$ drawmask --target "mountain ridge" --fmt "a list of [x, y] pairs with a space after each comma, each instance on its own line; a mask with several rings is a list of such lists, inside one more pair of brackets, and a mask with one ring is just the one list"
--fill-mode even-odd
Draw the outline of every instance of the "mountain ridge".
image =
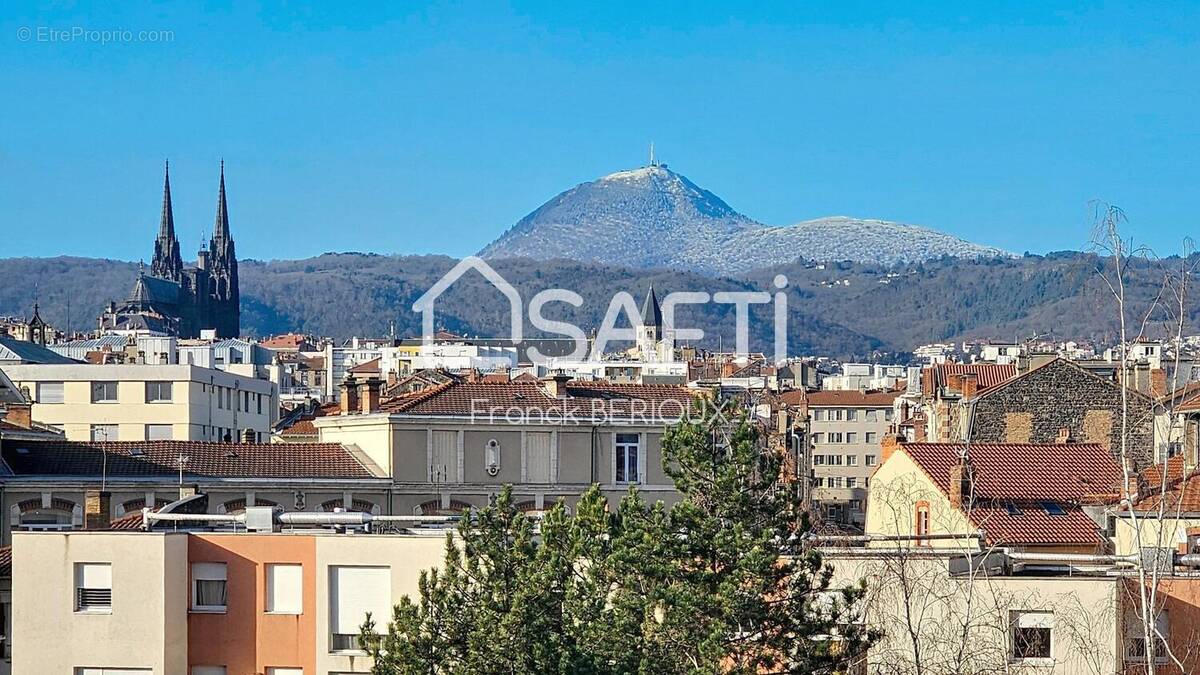
[[765, 225], [736, 211], [714, 193], [660, 164], [612, 173], [561, 192], [528, 214], [478, 253], [485, 258], [527, 257], [540, 260], [564, 258], [638, 267], [665, 267], [707, 274], [736, 275], [759, 267], [789, 263], [798, 259], [893, 264], [928, 260], [945, 255], [972, 258], [1012, 255], [1000, 249], [979, 245], [925, 226], [835, 215], [782, 226]]

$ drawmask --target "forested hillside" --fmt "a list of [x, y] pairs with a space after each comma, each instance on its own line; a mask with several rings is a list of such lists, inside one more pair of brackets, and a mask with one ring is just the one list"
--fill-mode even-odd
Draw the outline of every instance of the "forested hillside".
[[[521, 259], [492, 261], [497, 270], [518, 288], [526, 301], [543, 288], [565, 288], [579, 293], [585, 301], [581, 309], [554, 302], [545, 309], [546, 317], [573, 321], [589, 330], [599, 325], [613, 292], [629, 291], [639, 303], [651, 283], [661, 296], [672, 291], [772, 290], [771, 281], [780, 272], [789, 279], [789, 352], [854, 357], [909, 351], [918, 344], [960, 337], [1025, 338], [1035, 333], [1060, 338], [1112, 339], [1116, 329], [1115, 306], [1095, 271], [1101, 261], [1095, 256], [1073, 252], [1041, 256], [968, 260], [948, 258], [895, 267], [849, 263], [798, 263], [754, 271], [743, 278], [716, 278], [678, 271], [632, 269], [560, 260], [535, 262]], [[252, 336], [294, 330], [339, 337], [387, 334], [393, 324], [398, 335], [417, 334], [421, 316], [411, 311], [411, 304], [456, 262], [444, 256], [387, 256], [342, 252], [299, 261], [241, 262], [243, 331]], [[137, 264], [97, 259], [60, 257], [48, 259], [0, 259], [0, 314], [25, 314], [37, 298], [43, 316], [56, 325], [66, 325], [69, 308], [71, 328], [88, 331], [105, 302], [126, 296], [137, 272]], [[507, 301], [473, 272], [458, 281], [438, 302], [438, 326], [472, 335], [501, 335], [508, 325]], [[709, 344], [730, 346], [734, 336], [732, 306], [711, 304], [681, 310], [679, 324], [705, 328]], [[1160, 287], [1165, 270], [1180, 267], [1180, 259], [1136, 262], [1130, 287], [1131, 309], [1147, 307]], [[756, 348], [768, 349], [773, 329], [769, 305], [756, 310], [751, 326]], [[1189, 327], [1196, 328], [1199, 310], [1193, 301], [1187, 308]]]

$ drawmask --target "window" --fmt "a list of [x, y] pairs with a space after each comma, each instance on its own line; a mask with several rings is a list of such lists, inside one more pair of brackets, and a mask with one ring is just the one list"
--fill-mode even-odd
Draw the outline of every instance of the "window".
[[[918, 537], [925, 536], [930, 534], [930, 512], [928, 503], [917, 503], [914, 523], [915, 533]], [[930, 541], [926, 539], [917, 539], [917, 546], [928, 546]]]
[[200, 612], [224, 612], [226, 608], [227, 565], [223, 563], [201, 562], [191, 564], [192, 586], [192, 610]]
[[226, 675], [226, 666], [193, 666], [191, 670], [191, 675]]
[[368, 612], [372, 618], [378, 630], [384, 631], [392, 613], [391, 584], [391, 569], [386, 567], [330, 566], [331, 651], [361, 651], [358, 638]]
[[822, 443], [824, 439], [824, 433], [812, 433], [811, 436], [812, 442], [814, 445]]
[[75, 563], [75, 612], [110, 613], [112, 608], [112, 584], [111, 563]]
[[825, 465], [825, 455], [813, 455], [813, 465], [816, 466]]
[[60, 404], [64, 403], [64, 386], [63, 382], [41, 382], [36, 385], [36, 390], [37, 402], [41, 404]]
[[830, 483], [830, 487], [835, 488], [842, 488], [844, 483], [843, 477], [839, 476], [834, 476], [829, 479]]
[[831, 415], [830, 419], [836, 421], [841, 421], [843, 418], [843, 411], [840, 409], [834, 409], [829, 411]]
[[841, 466], [843, 462], [843, 455], [827, 455], [827, 464], [835, 466]]
[[266, 667], [266, 675], [304, 675], [302, 668], [288, 667]]
[[812, 412], [812, 421], [821, 421], [824, 417], [824, 411], [820, 409], [813, 409]]
[[877, 462], [877, 457], [873, 454], [865, 455], [864, 464], [869, 467], [871, 466], [875, 466]]
[[813, 487], [818, 488], [824, 487], [824, 482], [825, 482], [823, 477], [813, 477]]
[[257, 410], [257, 414], [262, 415], [263, 413], [263, 402], [264, 396], [259, 393], [256, 397]]
[[856, 499], [850, 499], [849, 502], [849, 506], [851, 510], [856, 511], [861, 511], [863, 505], [862, 500]]
[[147, 441], [164, 440], [173, 440], [173, 429], [171, 424], [147, 424], [145, 427], [145, 438]]
[[119, 429], [118, 425], [112, 424], [93, 424], [90, 428], [90, 436], [92, 442], [100, 442], [115, 441], [119, 440]]
[[857, 421], [857, 410], [853, 409], [846, 409], [846, 421]]
[[857, 443], [857, 432], [848, 432], [845, 437], [846, 439], [846, 443]]
[[858, 466], [858, 456], [854, 455], [845, 455], [845, 461], [847, 466]]
[[458, 482], [458, 431], [432, 431], [432, 449], [430, 467], [430, 481], [434, 483], [451, 483]]
[[843, 443], [843, 434], [840, 432], [830, 432], [828, 435], [829, 443]]
[[889, 408], [884, 410], [884, 419], [887, 421], [892, 421], [893, 417], [893, 410]]
[[[1144, 633], [1144, 628], [1140, 615], [1135, 613], [1127, 615], [1126, 624], [1125, 657], [1126, 661], [1144, 664], [1147, 651], [1147, 644]], [[1154, 662], [1158, 664], [1165, 664], [1169, 661], [1166, 639], [1170, 634], [1169, 629], [1168, 611], [1163, 610], [1155, 618], [1155, 626], [1156, 634], [1153, 639], [1155, 647], [1154, 656]]]
[[616, 467], [615, 472], [615, 483], [639, 483], [639, 473], [640, 439], [639, 434], [615, 434], [615, 446], [614, 450]]
[[1053, 612], [1037, 611], [1015, 611], [1010, 614], [1012, 627], [1011, 642], [1011, 657], [1013, 661], [1051, 661], [1053, 652]]
[[153, 381], [145, 383], [146, 392], [145, 399], [147, 403], [162, 402], [168, 402], [172, 401], [172, 389], [173, 383], [168, 381]]
[[865, 420], [869, 422], [878, 422], [878, 411], [874, 409], [869, 409], [865, 411]]
[[267, 564], [266, 569], [266, 611], [275, 614], [301, 614], [303, 589], [302, 582], [302, 564]]
[[846, 488], [857, 488], [857, 477], [846, 477]]
[[876, 432], [865, 432], [865, 442], [869, 444], [874, 444], [878, 442], [878, 436]]
[[116, 403], [118, 395], [118, 383], [114, 381], [104, 381], [100, 382], [91, 382], [91, 403]]
[[552, 435], [547, 432], [527, 432], [525, 436], [526, 446], [525, 469], [525, 482], [534, 483], [552, 483], [551, 465]]

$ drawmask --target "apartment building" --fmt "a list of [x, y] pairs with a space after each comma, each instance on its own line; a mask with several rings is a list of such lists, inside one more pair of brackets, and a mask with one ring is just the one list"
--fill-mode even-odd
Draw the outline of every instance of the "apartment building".
[[176, 441], [92, 443], [78, 441], [11, 439], [6, 432], [0, 440], [0, 454], [6, 474], [0, 478], [0, 505], [8, 516], [0, 521], [0, 544], [10, 543], [12, 531], [62, 531], [101, 527], [139, 517], [143, 508], [160, 508], [184, 495], [199, 494], [202, 498], [191, 504], [192, 510], [217, 515], [244, 512], [247, 507], [264, 506], [290, 511], [329, 512], [343, 508], [378, 514], [390, 513], [390, 479], [357, 448], [325, 443], [241, 444]]
[[871, 475], [881, 460], [881, 442], [894, 419], [893, 405], [900, 391], [823, 390], [814, 392], [787, 392], [780, 397], [788, 405], [800, 405], [807, 413], [807, 430], [813, 499], [820, 507], [827, 521], [861, 527], [865, 519], [865, 505]]
[[31, 393], [33, 420], [61, 430], [70, 441], [150, 441], [163, 440], [230, 441], [241, 438], [249, 431], [256, 442], [269, 439], [272, 425], [278, 417], [279, 398], [273, 382], [229, 372], [189, 365], [55, 363], [8, 365], [3, 367], [10, 379]]
[[358, 447], [392, 479], [394, 513], [458, 513], [465, 507], [485, 505], [505, 484], [511, 484], [522, 509], [539, 510], [561, 498], [572, 501], [594, 483], [614, 502], [635, 484], [648, 500], [675, 498], [674, 485], [662, 468], [661, 438], [665, 430], [692, 410], [695, 394], [682, 386], [623, 384], [599, 381], [573, 381], [559, 374], [538, 380], [522, 378], [509, 381], [472, 381], [454, 379], [381, 403], [381, 381], [344, 382], [340, 398], [343, 414], [317, 417], [311, 421], [322, 441]]
[[376, 619], [390, 617], [391, 607], [406, 595], [416, 597], [420, 572], [441, 564], [445, 544], [444, 531], [421, 534], [350, 534], [311, 530], [308, 531], [103, 531], [18, 533], [12, 548], [14, 579], [19, 579], [13, 595], [13, 672], [22, 673], [177, 675], [230, 675], [248, 673], [271, 675], [316, 675], [370, 672], [370, 660], [358, 644], [359, 628], [369, 612]]

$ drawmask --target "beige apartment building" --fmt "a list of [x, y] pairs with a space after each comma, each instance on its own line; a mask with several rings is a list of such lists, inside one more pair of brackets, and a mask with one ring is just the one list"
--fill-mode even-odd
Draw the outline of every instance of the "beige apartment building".
[[249, 431], [256, 442], [268, 441], [272, 424], [278, 417], [278, 393], [273, 382], [223, 371], [188, 365], [25, 364], [4, 366], [4, 371], [17, 386], [28, 391], [33, 401], [32, 416], [34, 421], [60, 429], [70, 441], [152, 441], [156, 440], [237, 441]]
[[865, 507], [870, 477], [881, 460], [881, 442], [893, 420], [893, 404], [899, 393], [895, 391], [866, 392], [855, 390], [823, 390], [803, 394], [808, 412], [808, 432], [814, 499], [820, 506], [827, 519], [835, 522], [860, 526], [865, 522]]
[[662, 466], [662, 437], [668, 426], [683, 417], [693, 404], [693, 393], [681, 386], [578, 382], [552, 377], [537, 381], [476, 382], [454, 381], [380, 403], [377, 390], [364, 383], [342, 391], [343, 414], [318, 417], [313, 422], [323, 442], [358, 447], [391, 479], [395, 514], [457, 513], [470, 506], [484, 506], [506, 484], [513, 484], [515, 498], [524, 510], [540, 510], [563, 498], [570, 504], [594, 483], [614, 502], [635, 485], [647, 500], [673, 501], [677, 494]]
[[290, 532], [128, 531], [35, 532], [18, 534], [12, 547], [14, 579], [20, 579], [13, 596], [13, 672], [82, 675], [231, 675], [245, 673], [292, 675], [370, 672], [370, 660], [358, 644], [358, 633], [368, 611], [376, 618], [390, 616], [391, 607], [405, 596], [417, 597], [420, 572], [441, 565], [445, 544], [444, 531], [425, 534], [352, 534], [308, 530]]

